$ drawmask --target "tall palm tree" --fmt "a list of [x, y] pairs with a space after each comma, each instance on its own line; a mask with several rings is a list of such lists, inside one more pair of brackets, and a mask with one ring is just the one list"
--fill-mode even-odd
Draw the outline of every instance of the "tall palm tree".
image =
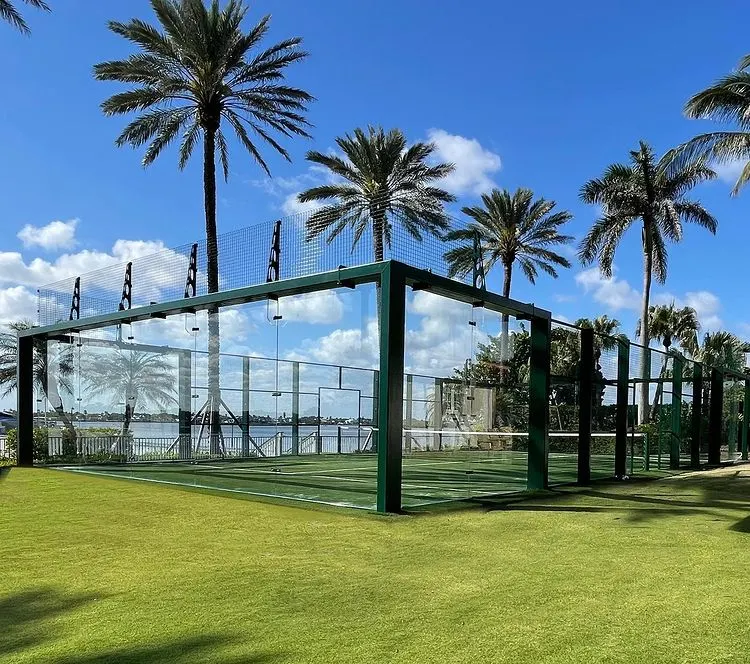
[[[40, 389], [62, 423], [65, 434], [66, 443], [75, 447], [76, 433], [71, 416], [65, 409], [60, 393], [73, 394], [71, 378], [74, 372], [73, 352], [72, 345], [60, 343], [53, 349], [47, 340], [34, 338], [33, 373], [35, 385]], [[0, 385], [3, 389], [2, 396], [6, 396], [17, 388], [17, 365], [18, 333], [34, 327], [33, 321], [22, 320], [7, 324], [8, 331], [0, 333]]]
[[694, 95], [687, 103], [684, 109], [686, 117], [697, 119], [708, 119], [735, 124], [737, 129], [733, 131], [716, 131], [701, 134], [672, 150], [666, 155], [678, 169], [696, 160], [703, 160], [712, 163], [729, 163], [737, 161], [746, 162], [732, 190], [732, 195], [737, 195], [750, 178], [750, 55], [746, 55], [740, 61], [736, 70], [726, 75], [704, 90]]
[[[701, 182], [715, 178], [716, 174], [702, 162], [690, 163], [679, 169], [670, 168], [668, 159], [657, 160], [650, 146], [641, 140], [639, 150], [631, 152], [629, 164], [612, 163], [605, 171], [603, 177], [590, 180], [581, 189], [580, 197], [585, 203], [601, 205], [603, 213], [580, 243], [579, 258], [585, 266], [597, 261], [604, 277], [612, 277], [612, 265], [617, 248], [626, 231], [637, 222], [641, 227], [643, 259], [643, 291], [641, 308], [640, 343], [647, 347], [651, 339], [648, 316], [651, 284], [654, 276], [661, 284], [666, 280], [668, 255], [667, 241], [678, 242], [683, 238], [683, 222], [695, 223], [715, 234], [718, 221], [697, 201], [686, 199], [687, 192]], [[641, 386], [639, 416], [643, 422], [648, 405], [648, 385], [645, 381]], [[647, 354], [642, 352], [641, 377], [646, 378], [648, 371]]]
[[[669, 305], [657, 305], [649, 307], [649, 324], [652, 339], [660, 341], [664, 347], [665, 353], [660, 371], [659, 378], [663, 379], [667, 377], [670, 356], [673, 343], [677, 341], [682, 350], [694, 356], [698, 348], [697, 334], [700, 328], [697, 313], [692, 307], [677, 308], [673, 302]], [[663, 383], [660, 379], [657, 383], [650, 417], [654, 420], [663, 392]], [[637, 323], [640, 328], [641, 321]]]
[[696, 359], [707, 366], [739, 372], [743, 371], [745, 367], [745, 359], [746, 345], [732, 333], [725, 331], [718, 331], [705, 334], [701, 345], [698, 349]]
[[[229, 174], [229, 148], [224, 128], [228, 127], [251, 156], [266, 173], [271, 173], [257, 143], [266, 144], [289, 161], [289, 155], [272, 134], [309, 136], [304, 112], [312, 98], [308, 93], [285, 84], [285, 69], [308, 55], [300, 49], [301, 39], [297, 37], [286, 39], [262, 50], [260, 46], [269, 29], [269, 15], [245, 33], [241, 27], [248, 10], [242, 0], [229, 0], [221, 10], [218, 0], [212, 0], [207, 7], [202, 0], [150, 0], [161, 29], [138, 19], [125, 23], [113, 21], [108, 24], [113, 32], [134, 43], [141, 50], [127, 59], [97, 64], [93, 72], [97, 79], [132, 84], [136, 87], [112, 96], [101, 105], [105, 115], [139, 113], [138, 117], [125, 127], [116, 144], [137, 147], [149, 143], [143, 159], [144, 166], [150, 165], [170, 143], [180, 136], [179, 169], [186, 166], [200, 139], [203, 144], [203, 186], [205, 215], [208, 292], [213, 293], [219, 290], [218, 246], [216, 214], [216, 158], [217, 152], [225, 180]], [[212, 451], [218, 451], [220, 390], [219, 383], [219, 329], [218, 306], [209, 309], [209, 390]]]
[[425, 234], [438, 235], [450, 226], [443, 205], [455, 200], [454, 196], [437, 186], [440, 180], [452, 172], [455, 166], [447, 163], [429, 164], [436, 147], [432, 144], [419, 142], [408, 146], [404, 134], [398, 129], [392, 129], [387, 132], [381, 127], [370, 126], [366, 131], [360, 128], [335, 140], [345, 157], [310, 151], [306, 156], [307, 160], [324, 167], [340, 182], [313, 187], [299, 194], [299, 202], [328, 202], [327, 206], [314, 212], [306, 222], [308, 240], [328, 232], [327, 241], [331, 242], [349, 226], [354, 230], [353, 245], [357, 244], [368, 229], [372, 234], [374, 261], [384, 261], [384, 250], [391, 245], [394, 224], [401, 225], [408, 234], [418, 240]]
[[107, 394], [111, 396], [114, 404], [124, 403], [122, 437], [128, 434], [134, 413], [138, 407], [146, 403], [164, 409], [175, 402], [175, 368], [158, 353], [132, 350], [119, 348], [114, 351], [96, 355], [89, 360], [88, 365], [83, 373], [89, 393], [100, 395]]
[[[560, 228], [573, 217], [569, 212], [563, 210], [553, 211], [557, 203], [540, 198], [534, 200], [534, 194], [530, 189], [520, 188], [512, 193], [507, 190], [494, 189], [488, 194], [482, 194], [482, 206], [463, 207], [462, 212], [472, 219], [466, 227], [449, 232], [445, 240], [463, 243], [445, 252], [445, 258], [449, 265], [449, 277], [464, 276], [473, 270], [475, 263], [475, 240], [479, 240], [479, 257], [488, 273], [498, 262], [503, 266], [503, 297], [510, 297], [513, 266], [517, 264], [530, 282], [534, 284], [540, 270], [555, 278], [558, 276], [556, 266], [568, 268], [572, 264], [565, 258], [551, 249], [570, 242], [575, 238], [560, 233]], [[503, 313], [502, 322], [503, 357], [507, 359], [507, 349], [509, 316]]]
[[[26, 35], [30, 34], [30, 29], [20, 13], [11, 0], [0, 0], [0, 19], [4, 20], [12, 25], [22, 33]], [[22, 0], [27, 4], [33, 7], [49, 12], [51, 8], [42, 0]]]

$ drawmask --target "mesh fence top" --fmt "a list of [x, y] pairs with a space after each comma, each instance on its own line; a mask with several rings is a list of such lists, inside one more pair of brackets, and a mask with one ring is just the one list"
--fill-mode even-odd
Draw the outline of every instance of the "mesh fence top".
[[[262, 223], [222, 234], [218, 238], [219, 272], [219, 287], [222, 292], [267, 282], [274, 232], [278, 222], [280, 231], [278, 270], [278, 279], [300, 277], [347, 267], [363, 265], [374, 262], [373, 241], [370, 224], [359, 237], [349, 224], [331, 239], [329, 231], [312, 239], [307, 237], [306, 224], [313, 213], [308, 212]], [[142, 257], [133, 258], [131, 262], [132, 308], [184, 298], [191, 256], [195, 245], [196, 261], [195, 295], [208, 293], [206, 241], [202, 240]], [[73, 275], [42, 287], [38, 290], [38, 319], [41, 327], [70, 319], [75, 281], [80, 276], [80, 319], [119, 311], [127, 267], [124, 262], [81, 275]], [[444, 253], [460, 244], [429, 234], [416, 238], [408, 233], [396, 215], [390, 215], [390, 241], [384, 248], [384, 259], [397, 260], [442, 276], [448, 276], [448, 264]], [[465, 226], [459, 220], [453, 220], [453, 228]], [[470, 274], [461, 280], [471, 282]]]

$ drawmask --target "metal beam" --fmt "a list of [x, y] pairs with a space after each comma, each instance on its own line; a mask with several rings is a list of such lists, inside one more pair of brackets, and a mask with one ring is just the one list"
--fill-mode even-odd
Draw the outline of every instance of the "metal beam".
[[390, 262], [386, 262], [336, 270], [308, 276], [288, 279], [173, 301], [135, 308], [129, 311], [118, 311], [73, 321], [66, 321], [43, 327], [32, 328], [21, 332], [19, 336], [38, 336], [100, 328], [119, 323], [126, 323], [158, 317], [209, 309], [213, 306], [232, 306], [255, 301], [262, 301], [270, 297], [277, 298], [320, 291], [344, 286], [342, 282], [353, 284], [373, 283], [378, 281], [382, 272]]
[[712, 368], [711, 373], [711, 382], [709, 424], [708, 461], [708, 466], [716, 466], [720, 465], [721, 459], [721, 440], [723, 412], [723, 388], [724, 376], [722, 371], [716, 368]]
[[178, 404], [179, 408], [178, 419], [178, 433], [179, 437], [178, 452], [180, 459], [191, 459], [192, 451], [192, 380], [191, 354], [189, 350], [179, 351], [178, 360]]
[[590, 481], [590, 466], [591, 444], [593, 400], [593, 381], [595, 364], [594, 349], [594, 332], [592, 328], [583, 328], [580, 332], [580, 355], [578, 405], [579, 411], [578, 434], [578, 484], [587, 485]]
[[750, 411], [750, 380], [745, 379], [744, 388], [742, 414], [741, 437], [741, 455], [743, 460], [748, 460], [748, 431]]
[[672, 386], [671, 409], [672, 418], [671, 429], [670, 454], [670, 469], [679, 469], [680, 465], [680, 446], [682, 438], [681, 420], [682, 404], [683, 358], [674, 355], [672, 370]]
[[300, 362], [294, 361], [292, 365], [292, 411], [291, 415], [292, 455], [299, 455], [299, 408], [300, 386]]
[[622, 478], [626, 476], [627, 446], [627, 434], [629, 398], [629, 359], [630, 343], [626, 340], [618, 339], [618, 367], [616, 397], [616, 410], [615, 423], [616, 427], [615, 444], [615, 477]]
[[377, 511], [383, 513], [399, 513], [401, 508], [404, 367], [406, 282], [402, 264], [390, 262], [385, 264], [379, 288], [380, 300], [379, 341], [380, 354], [378, 427], [379, 431], [378, 453]]
[[33, 459], [34, 407], [35, 409], [33, 358], [33, 339], [28, 337], [19, 337], [17, 348], [17, 460], [18, 466], [33, 466]]
[[693, 366], [692, 418], [690, 452], [690, 468], [695, 469], [700, 468], [700, 448], [702, 432], [702, 413], [703, 383], [703, 364], [695, 362]]
[[545, 489], [548, 485], [548, 447], [550, 376], [551, 319], [542, 317], [532, 317], [531, 322], [531, 340], [529, 394], [528, 455], [527, 486], [529, 490]]
[[243, 457], [249, 457], [250, 453], [250, 357], [242, 357], [242, 411], [241, 420], [242, 424], [241, 431], [241, 452]]

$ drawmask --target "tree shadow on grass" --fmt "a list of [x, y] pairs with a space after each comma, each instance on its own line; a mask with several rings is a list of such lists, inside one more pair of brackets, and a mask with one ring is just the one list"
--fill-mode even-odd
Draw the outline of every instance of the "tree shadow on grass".
[[744, 516], [737, 521], [738, 514], [750, 513], [750, 467], [740, 467], [728, 472], [712, 473], [697, 473], [658, 480], [627, 482], [592, 487], [563, 489], [519, 500], [496, 505], [485, 503], [484, 507], [488, 510], [565, 512], [580, 513], [608, 513], [622, 516], [630, 523], [641, 523], [658, 519], [665, 519], [696, 515], [702, 515], [713, 519], [732, 522], [730, 529], [737, 532], [750, 533], [750, 517]]
[[[12, 655], [19, 655], [25, 650], [52, 645], [63, 637], [62, 628], [55, 623], [66, 614], [105, 597], [97, 594], [67, 594], [53, 588], [38, 588], [0, 598], [0, 662]], [[126, 647], [98, 652], [78, 654], [67, 656], [58, 654], [47, 658], [40, 652], [39, 661], [60, 664], [147, 664], [167, 662], [171, 664], [188, 664], [204, 661], [225, 647], [235, 644], [242, 644], [244, 637], [227, 634], [209, 634], [155, 643], [134, 642]], [[270, 664], [285, 660], [282, 653], [253, 653], [220, 659], [227, 664]]]
[[40, 588], [14, 594], [0, 598], [0, 660], [4, 656], [38, 645], [55, 638], [56, 632], [48, 622], [103, 597], [95, 594], [64, 594], [53, 588]]

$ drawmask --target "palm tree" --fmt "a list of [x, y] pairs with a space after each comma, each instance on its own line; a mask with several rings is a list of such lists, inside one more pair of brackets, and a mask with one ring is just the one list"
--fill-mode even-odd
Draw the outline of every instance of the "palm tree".
[[124, 414], [121, 436], [125, 437], [129, 431], [133, 416], [139, 406], [145, 403], [162, 408], [166, 407], [175, 402], [175, 384], [174, 367], [159, 353], [131, 350], [123, 348], [91, 358], [84, 372], [88, 392], [96, 395], [111, 394], [113, 404], [124, 403]]
[[666, 156], [672, 163], [674, 168], [680, 169], [696, 160], [703, 160], [712, 163], [729, 163], [737, 161], [744, 161], [744, 167], [737, 180], [731, 193], [735, 196], [750, 179], [750, 134], [748, 120], [750, 116], [750, 55], [746, 55], [740, 61], [736, 70], [721, 78], [711, 86], [696, 94], [687, 102], [684, 111], [687, 117], [697, 119], [709, 119], [737, 124], [738, 131], [715, 131], [701, 134], [672, 150]]
[[698, 349], [696, 359], [709, 367], [713, 367], [742, 373], [745, 367], [745, 359], [746, 345], [732, 333], [725, 331], [718, 331], [705, 334], [701, 345]]
[[454, 196], [437, 186], [438, 181], [451, 173], [455, 166], [446, 163], [428, 164], [436, 148], [433, 144], [419, 142], [407, 147], [406, 137], [399, 129], [392, 129], [387, 132], [381, 127], [370, 126], [367, 131], [360, 128], [335, 140], [345, 157], [310, 151], [306, 156], [307, 160], [324, 167], [340, 182], [313, 187], [297, 195], [300, 202], [330, 202], [327, 206], [312, 213], [306, 223], [308, 241], [328, 232], [327, 241], [331, 242], [349, 226], [354, 230], [353, 245], [357, 245], [366, 231], [370, 230], [372, 234], [374, 261], [384, 261], [384, 249], [391, 246], [394, 224], [400, 224], [407, 233], [421, 242], [423, 234], [439, 235], [449, 227], [448, 217], [444, 210], [444, 204], [455, 200]]
[[[218, 244], [216, 214], [216, 153], [226, 181], [229, 174], [229, 147], [223, 127], [229, 126], [241, 144], [264, 171], [271, 174], [257, 142], [267, 145], [289, 161], [289, 155], [272, 134], [308, 136], [304, 114], [312, 95], [284, 83], [286, 68], [308, 56], [299, 47], [302, 40], [294, 36], [260, 51], [260, 45], [269, 28], [270, 17], [266, 16], [246, 33], [241, 26], [248, 10], [242, 0], [229, 0], [221, 10], [218, 0], [212, 0], [207, 7], [202, 0], [150, 0], [162, 30], [138, 19], [125, 23], [113, 21], [108, 24], [113, 32], [134, 43], [141, 50], [127, 59], [97, 64], [93, 72], [97, 79], [132, 84], [136, 87], [112, 96], [101, 105], [105, 115], [139, 113], [138, 117], [125, 127], [116, 142], [118, 146], [129, 145], [136, 147], [149, 143], [143, 159], [144, 166], [148, 166], [179, 136], [179, 169], [186, 166], [200, 139], [203, 143], [203, 186], [205, 215], [208, 293], [219, 291]], [[212, 451], [218, 451], [220, 390], [219, 381], [219, 355], [220, 349], [218, 307], [209, 308], [209, 390]]]
[[[12, 25], [22, 33], [26, 35], [30, 34], [30, 29], [20, 13], [11, 0], [0, 0], [0, 19], [4, 20]], [[22, 0], [27, 4], [33, 7], [49, 12], [51, 8], [42, 0]]]
[[[683, 222], [695, 223], [715, 234], [718, 221], [697, 201], [686, 199], [687, 192], [701, 182], [715, 178], [716, 174], [702, 162], [690, 163], [679, 169], [670, 168], [667, 158], [657, 161], [650, 146], [641, 140], [639, 150], [631, 152], [630, 164], [614, 163], [607, 168], [602, 178], [592, 179], [582, 187], [580, 197], [585, 203], [601, 205], [603, 213], [580, 243], [579, 258], [585, 266], [597, 261], [604, 277], [611, 277], [613, 260], [618, 246], [626, 231], [636, 222], [640, 222], [643, 254], [643, 290], [641, 310], [640, 343], [647, 348], [651, 339], [648, 316], [651, 284], [653, 276], [662, 284], [667, 277], [668, 241], [678, 242], [683, 238]], [[648, 385], [645, 381], [641, 386], [639, 418], [644, 418], [648, 404]], [[641, 353], [641, 377], [646, 378], [648, 374], [647, 353]]]
[[[681, 349], [693, 355], [697, 352], [698, 346], [697, 336], [700, 326], [696, 311], [691, 307], [677, 308], [673, 302], [669, 305], [658, 305], [649, 307], [649, 326], [652, 338], [661, 342], [664, 348], [665, 353], [657, 384], [651, 411], [650, 418], [654, 420], [663, 392], [663, 380], [668, 376], [668, 366], [673, 342], [677, 341]], [[641, 327], [639, 320], [637, 326]]]
[[[34, 338], [33, 373], [35, 385], [40, 389], [62, 423], [65, 434], [65, 444], [75, 447], [76, 431], [71, 418], [64, 408], [61, 393], [73, 394], [73, 386], [71, 380], [74, 370], [72, 345], [57, 343], [57, 349], [53, 350], [47, 340]], [[17, 389], [17, 363], [18, 333], [34, 327], [34, 323], [26, 319], [8, 324], [8, 332], [0, 332], [0, 384], [4, 389], [2, 394], [3, 398]]]
[[[560, 233], [560, 227], [572, 219], [572, 214], [562, 210], [554, 211], [556, 203], [542, 198], [534, 199], [534, 194], [530, 189], [520, 188], [511, 194], [508, 190], [493, 189], [490, 193], [482, 195], [482, 206], [463, 207], [462, 212], [472, 220], [465, 228], [452, 231], [446, 235], [446, 240], [463, 242], [445, 253], [445, 258], [449, 265], [449, 277], [465, 276], [473, 270], [476, 262], [474, 241], [479, 240], [479, 257], [487, 274], [498, 262], [503, 266], [503, 297], [510, 297], [513, 266], [517, 263], [530, 282], [534, 284], [540, 270], [557, 279], [556, 266], [570, 268], [570, 262], [550, 248], [569, 243], [575, 238]], [[507, 314], [502, 315], [502, 339], [504, 343], [503, 357], [507, 359], [507, 347], [509, 318]]]

